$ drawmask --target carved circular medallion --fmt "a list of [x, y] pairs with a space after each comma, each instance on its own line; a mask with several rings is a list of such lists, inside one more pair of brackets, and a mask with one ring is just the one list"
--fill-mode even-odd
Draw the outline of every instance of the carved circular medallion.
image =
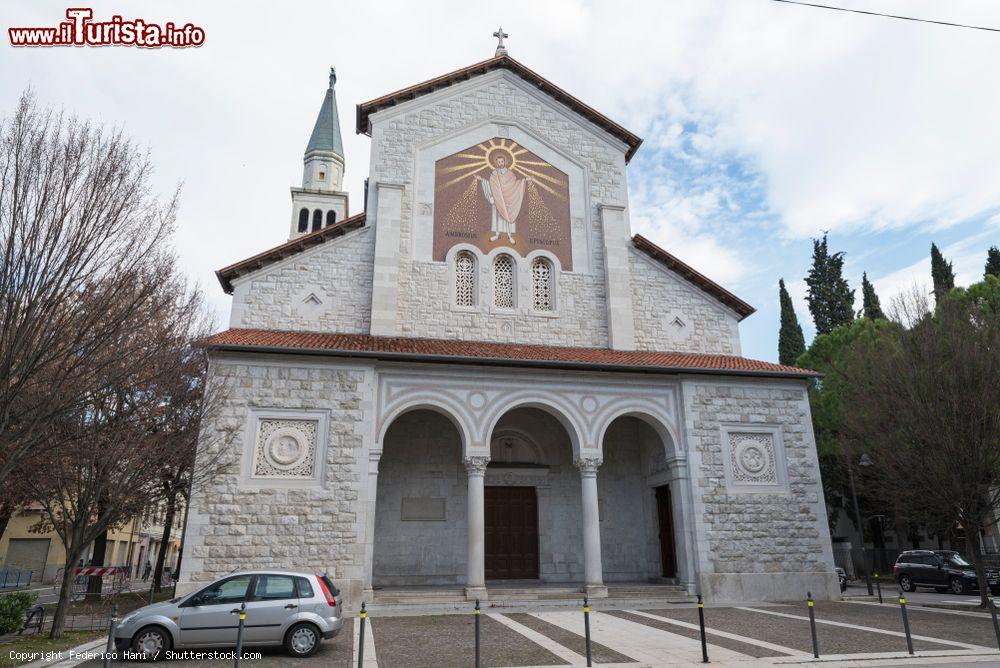
[[277, 469], [285, 470], [294, 468], [303, 462], [308, 453], [307, 437], [299, 430], [292, 427], [284, 427], [276, 430], [272, 433], [265, 444], [264, 453], [266, 459], [270, 465]]
[[591, 413], [595, 411], [598, 405], [597, 401], [594, 397], [590, 396], [585, 396], [582, 401], [582, 407], [585, 412]]
[[486, 401], [486, 397], [484, 393], [477, 391], [469, 394], [469, 401], [470, 405], [474, 408], [481, 408], [485, 405]]
[[769, 453], [762, 447], [756, 443], [750, 442], [741, 445], [737, 454], [737, 460], [741, 468], [751, 475], [758, 475], [766, 469], [769, 463]]

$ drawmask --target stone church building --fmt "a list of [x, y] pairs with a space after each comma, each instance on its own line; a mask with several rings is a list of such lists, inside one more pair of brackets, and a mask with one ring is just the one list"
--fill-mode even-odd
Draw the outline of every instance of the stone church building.
[[354, 213], [342, 184], [345, 166], [333, 73], [305, 153], [302, 186], [292, 189], [288, 242], [217, 271], [223, 289], [233, 297], [229, 329], [208, 339], [211, 383], [226, 390], [224, 409], [202, 428], [205, 450], [225, 448], [230, 467], [193, 493], [178, 591], [182, 593], [237, 568], [278, 567], [326, 571], [354, 605], [387, 592], [435, 586], [460, 598], [486, 598], [505, 587], [567, 589], [601, 597], [622, 583], [652, 583], [719, 602], [839, 596], [807, 398], [808, 371], [742, 357], [738, 325], [755, 310], [731, 292], [631, 229], [626, 167], [641, 145], [641, 138], [509, 56], [502, 44], [493, 58], [357, 105], [356, 131], [371, 137], [370, 171], [361, 212]]

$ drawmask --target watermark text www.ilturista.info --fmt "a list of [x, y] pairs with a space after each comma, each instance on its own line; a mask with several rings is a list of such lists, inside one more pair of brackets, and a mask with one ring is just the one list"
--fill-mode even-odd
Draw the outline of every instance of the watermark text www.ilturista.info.
[[126, 19], [117, 14], [104, 21], [93, 21], [93, 10], [89, 8], [67, 8], [66, 20], [53, 27], [9, 27], [8, 32], [11, 45], [17, 47], [90, 46], [134, 46], [148, 48], [172, 47], [180, 48], [201, 46], [205, 40], [205, 29], [190, 23], [179, 25], [170, 21], [160, 24], [140, 18]]

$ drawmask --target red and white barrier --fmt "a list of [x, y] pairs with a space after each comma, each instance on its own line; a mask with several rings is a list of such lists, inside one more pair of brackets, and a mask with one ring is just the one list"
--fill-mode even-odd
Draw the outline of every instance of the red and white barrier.
[[116, 573], [117, 572], [124, 569], [124, 567], [118, 566], [114, 566], [110, 567], [79, 567], [75, 568], [75, 576], [103, 576]]

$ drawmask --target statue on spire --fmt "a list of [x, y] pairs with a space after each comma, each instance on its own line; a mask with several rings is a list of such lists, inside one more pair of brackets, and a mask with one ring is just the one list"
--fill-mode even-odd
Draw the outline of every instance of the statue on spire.
[[509, 35], [503, 31], [502, 26], [492, 35], [498, 39], [498, 44], [495, 53], [495, 57], [507, 55], [507, 51], [503, 40], [509, 37]]
[[336, 82], [336, 71], [334, 66], [331, 65], [329, 75], [329, 88], [333, 88]]

